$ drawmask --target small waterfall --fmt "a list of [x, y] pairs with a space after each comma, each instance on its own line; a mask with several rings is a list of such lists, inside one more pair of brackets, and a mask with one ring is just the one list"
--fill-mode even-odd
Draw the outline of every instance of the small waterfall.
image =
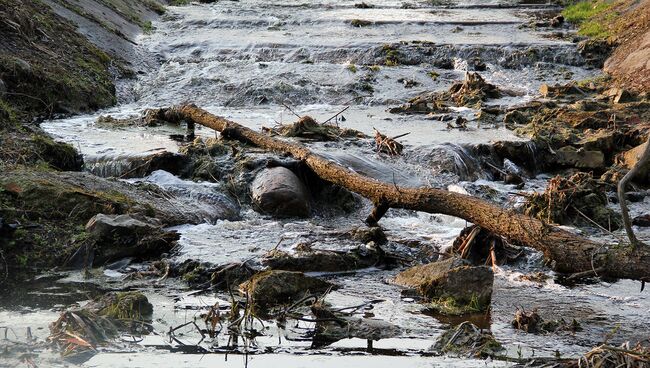
[[165, 151], [156, 153], [140, 153], [116, 155], [90, 155], [85, 157], [85, 170], [101, 177], [132, 178], [143, 177], [156, 170], [165, 170], [179, 175], [189, 163], [189, 159], [182, 155]]
[[429, 169], [432, 176], [436, 177], [447, 176], [451, 176], [448, 182], [461, 181], [474, 181], [480, 179], [488, 179], [488, 174], [482, 170], [479, 160], [472, 152], [468, 146], [451, 143], [447, 143], [433, 146], [424, 146], [415, 148], [411, 153], [407, 153], [409, 161], [416, 163]]

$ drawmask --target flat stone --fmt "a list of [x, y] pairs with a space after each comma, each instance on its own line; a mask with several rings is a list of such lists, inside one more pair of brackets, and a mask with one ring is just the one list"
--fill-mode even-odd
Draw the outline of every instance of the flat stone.
[[624, 89], [619, 89], [616, 94], [613, 100], [613, 102], [617, 104], [620, 103], [632, 102], [634, 101], [634, 97], [632, 96], [630, 92]]
[[457, 303], [466, 304], [476, 300], [481, 307], [486, 308], [490, 305], [493, 282], [493, 273], [491, 268], [483, 266], [472, 266], [468, 261], [456, 258], [452, 258], [444, 260], [417, 266], [408, 269], [398, 274], [393, 281], [395, 284], [417, 290], [419, 294], [431, 300], [446, 298], [453, 298]]
[[90, 219], [86, 226], [88, 232], [101, 238], [116, 238], [122, 236], [135, 236], [144, 234], [161, 229], [161, 225], [154, 219], [148, 219], [147, 222], [136, 219], [127, 214], [121, 215], [112, 215], [98, 214]]
[[573, 167], [587, 169], [595, 169], [604, 167], [604, 154], [600, 151], [590, 151], [582, 149], [577, 149], [571, 146], [566, 146], [557, 150], [553, 161], [557, 164], [563, 166]]
[[311, 293], [321, 293], [333, 287], [334, 285], [323, 280], [305, 275], [301, 272], [296, 272], [275, 270], [261, 272], [255, 275], [245, 282], [239, 285], [239, 289], [241, 293], [247, 295], [257, 307], [266, 308], [281, 305], [291, 304]]

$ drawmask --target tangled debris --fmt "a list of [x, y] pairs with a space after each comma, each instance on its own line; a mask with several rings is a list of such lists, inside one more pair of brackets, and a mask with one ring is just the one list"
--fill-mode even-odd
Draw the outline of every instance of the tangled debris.
[[502, 90], [494, 85], [487, 82], [477, 72], [467, 72], [463, 81], [455, 82], [448, 91], [440, 92], [427, 92], [412, 99], [402, 106], [391, 108], [388, 112], [395, 113], [404, 113], [408, 114], [423, 113], [440, 113], [447, 112], [449, 106], [480, 108], [486, 100], [502, 97], [504, 95], [512, 94], [512, 92]]
[[94, 354], [98, 346], [107, 345], [111, 341], [122, 334], [141, 335], [151, 333], [149, 321], [153, 312], [153, 306], [141, 292], [119, 292], [117, 293], [109, 293], [91, 302], [86, 306], [80, 309], [63, 312], [57, 320], [50, 325], [50, 335], [48, 339], [67, 359], [78, 358]]
[[323, 123], [322, 125], [309, 116], [303, 116], [297, 121], [291, 124], [280, 124], [272, 128], [263, 128], [264, 131], [272, 135], [278, 135], [286, 137], [297, 137], [319, 141], [335, 141], [344, 138], [366, 138], [366, 135], [358, 131], [351, 129], [341, 128], [337, 126]]
[[611, 209], [607, 207], [608, 201], [603, 185], [594, 179], [590, 173], [579, 172], [569, 177], [556, 176], [550, 180], [547, 189], [541, 193], [535, 193], [528, 196], [524, 209], [526, 214], [548, 222], [569, 225], [577, 222], [581, 224], [596, 225], [609, 231], [618, 229], [621, 225], [621, 221], [619, 215]]
[[391, 138], [379, 132], [377, 129], [373, 128], [375, 132], [375, 136], [374, 136], [377, 152], [381, 152], [393, 156], [401, 155], [403, 149], [403, 145], [395, 140], [396, 139], [405, 136], [411, 133], [402, 134]]
[[631, 348], [628, 342], [618, 347], [603, 345], [595, 348], [587, 353], [578, 360], [572, 367], [587, 368], [615, 368], [619, 367], [640, 368], [644, 368], [650, 366], [650, 347], [645, 346], [640, 343]]
[[523, 255], [523, 248], [510, 244], [501, 237], [493, 234], [486, 230], [476, 225], [472, 225], [462, 230], [458, 237], [455, 240], [449, 252], [469, 261], [474, 265], [489, 265], [496, 266], [513, 262]]

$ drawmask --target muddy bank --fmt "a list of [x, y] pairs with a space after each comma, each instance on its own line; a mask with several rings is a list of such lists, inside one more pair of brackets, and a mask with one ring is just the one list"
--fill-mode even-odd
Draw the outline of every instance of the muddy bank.
[[[56, 266], [77, 242], [85, 237], [83, 226], [92, 215], [107, 209], [108, 213], [126, 211], [133, 203], [119, 184], [104, 184], [92, 189], [95, 178], [78, 174], [64, 174], [57, 171], [80, 171], [84, 164], [82, 156], [70, 145], [54, 141], [39, 128], [38, 121], [56, 116], [89, 112], [117, 103], [116, 80], [134, 75], [133, 69], [143, 58], [135, 56], [135, 38], [144, 31], [151, 31], [151, 19], [165, 11], [162, 5], [154, 1], [131, 2], [109, 1], [91, 1], [75, 4], [65, 1], [44, 3], [18, 0], [8, 0], [0, 3], [0, 83], [0, 179], [3, 183], [1, 216], [4, 227], [11, 225], [11, 234], [3, 234], [3, 253], [13, 269], [40, 269]], [[51, 203], [52, 198], [68, 197], [69, 202]], [[139, 203], [142, 209], [152, 198], [147, 198]]]
[[[214, 202], [213, 206], [205, 207], [187, 199], [180, 198], [153, 185], [135, 185], [116, 180], [103, 179], [90, 174], [78, 172], [60, 172], [47, 169], [16, 168], [3, 172], [0, 181], [3, 224], [11, 224], [12, 230], [2, 235], [3, 253], [12, 272], [23, 271], [31, 272], [58, 267], [84, 267], [83, 259], [71, 257], [80, 249], [107, 249], [103, 252], [116, 252], [114, 257], [98, 254], [96, 265], [128, 256], [150, 257], [154, 254], [167, 253], [173, 247], [163, 246], [157, 251], [157, 244], [149, 245], [142, 243], [151, 231], [121, 240], [118, 231], [113, 229], [107, 239], [103, 239], [102, 231], [92, 230], [97, 227], [89, 222], [96, 214], [117, 215], [126, 214], [150, 223], [155, 219], [154, 228], [191, 223], [213, 222], [219, 219], [233, 219], [238, 217], [238, 207], [234, 201], [226, 199], [222, 202]], [[125, 230], [134, 229], [139, 226], [133, 222]], [[140, 250], [120, 248], [125, 247], [146, 247]], [[161, 239], [165, 236], [162, 232], [155, 236]], [[112, 225], [115, 229], [119, 229], [119, 225]]]
[[608, 41], [613, 43], [614, 47], [610, 57], [605, 61], [604, 71], [611, 75], [617, 85], [640, 92], [650, 91], [650, 67], [647, 62], [650, 57], [650, 1], [628, 1], [618, 2], [602, 13], [595, 16], [591, 22], [596, 23], [601, 23], [606, 30], [603, 36], [607, 36]]

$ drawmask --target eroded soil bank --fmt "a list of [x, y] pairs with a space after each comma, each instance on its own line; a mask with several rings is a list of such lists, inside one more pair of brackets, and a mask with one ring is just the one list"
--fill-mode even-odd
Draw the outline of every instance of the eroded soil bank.
[[[598, 274], [560, 275], [544, 256], [447, 216], [391, 209], [375, 227], [363, 223], [374, 206], [368, 200], [318, 178], [298, 160], [235, 141], [204, 128], [166, 123], [152, 109], [188, 101], [272, 136], [300, 142], [319, 154], [354, 171], [396, 186], [441, 188], [476, 196], [603, 241], [628, 246], [615, 195], [617, 181], [634, 165], [647, 140], [650, 118], [646, 67], [640, 64], [648, 3], [589, 4], [595, 11], [580, 19], [558, 5], [505, 2], [406, 3], [385, 1], [175, 3], [167, 7], [153, 1], [0, 2], [0, 122], [0, 242], [2, 293], [0, 299], [0, 366], [142, 366], [163, 365], [357, 366], [570, 366], [595, 347], [581, 363], [647, 364], [649, 293], [638, 281], [599, 279]], [[650, 170], [643, 168], [626, 195], [639, 239], [648, 243]]]

